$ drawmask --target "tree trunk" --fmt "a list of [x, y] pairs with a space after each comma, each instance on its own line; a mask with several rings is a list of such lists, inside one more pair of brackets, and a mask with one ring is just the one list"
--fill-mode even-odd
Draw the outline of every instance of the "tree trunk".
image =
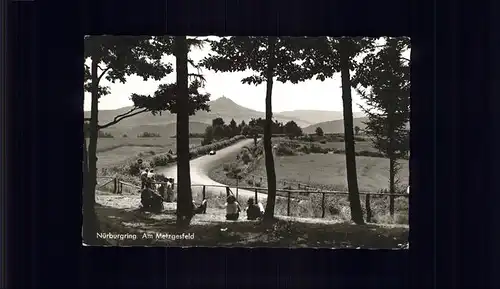
[[[389, 178], [390, 184], [389, 190], [390, 194], [394, 194], [395, 192], [395, 177], [396, 171], [395, 167], [396, 159], [393, 157], [391, 157], [390, 160], [390, 174]], [[388, 198], [390, 199], [389, 210], [391, 214], [391, 216], [393, 216], [394, 210], [394, 196], [393, 198], [392, 195]]]
[[97, 149], [98, 129], [98, 81], [97, 70], [99, 58], [93, 55], [91, 67], [92, 80], [91, 103], [91, 117], [89, 125], [89, 135], [88, 160], [88, 172], [86, 178], [86, 183], [83, 201], [83, 217], [84, 219], [83, 224], [84, 228], [83, 233], [85, 242], [88, 244], [95, 244], [97, 231], [99, 226], [95, 211], [95, 193], [97, 173], [97, 158], [96, 153]]
[[186, 36], [175, 36], [175, 43], [176, 68], [177, 78], [177, 89], [176, 93], [178, 109], [177, 114], [177, 130], [176, 134], [177, 144], [177, 166], [178, 170], [177, 175], [178, 183], [177, 192], [178, 190], [177, 207], [177, 224], [182, 227], [188, 226], [192, 217], [192, 197], [191, 190], [190, 167], [189, 142], [189, 117], [188, 108], [189, 104], [188, 85], [188, 73], [187, 58], [188, 50], [186, 40]]
[[357, 180], [354, 137], [353, 129], [353, 116], [352, 107], [351, 84], [349, 66], [350, 58], [349, 53], [349, 49], [346, 44], [347, 39], [341, 39], [339, 47], [340, 51], [341, 78], [342, 84], [343, 112], [345, 145], [346, 167], [351, 217], [352, 221], [358, 224], [364, 224], [364, 223], [359, 194], [359, 190]]
[[83, 174], [83, 182], [82, 189], [83, 187], [83, 192], [85, 192], [88, 185], [88, 171], [89, 173], [88, 166], [88, 155], [86, 137], [84, 133], [83, 144], [83, 160], [82, 164], [83, 166], [82, 170]]
[[264, 131], [264, 141], [265, 161], [268, 185], [268, 194], [266, 207], [264, 215], [264, 220], [268, 221], [274, 219], [274, 214], [276, 195], [276, 176], [271, 141], [273, 120], [272, 119], [272, 91], [275, 60], [274, 58], [276, 42], [277, 41], [276, 37], [268, 37], [268, 50], [269, 56], [268, 61], [268, 65], [266, 73], [267, 84], [266, 93], [266, 117]]

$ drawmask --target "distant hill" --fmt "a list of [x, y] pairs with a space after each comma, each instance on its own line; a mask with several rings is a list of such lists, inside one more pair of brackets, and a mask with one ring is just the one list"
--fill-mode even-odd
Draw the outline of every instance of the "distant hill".
[[[252, 118], [264, 118], [266, 113], [253, 110], [239, 105], [227, 97], [222, 97], [209, 102], [211, 112], [199, 111], [194, 115], [190, 117], [190, 122], [196, 122], [210, 124], [214, 118], [221, 117], [228, 123], [233, 117], [238, 124], [242, 121], [248, 122]], [[121, 129], [134, 127], [142, 125], [164, 125], [176, 122], [176, 115], [165, 112], [160, 115], [153, 116], [151, 113], [144, 113], [125, 119], [113, 126]], [[106, 123], [113, 120], [114, 117], [129, 111], [132, 107], [126, 107], [114, 110], [99, 110], [99, 123]], [[311, 124], [298, 118], [276, 115], [275, 119], [282, 122], [287, 122], [291, 120], [295, 121], [300, 126], [305, 126]], [[85, 117], [90, 117], [90, 111], [85, 111], [84, 113]]]
[[[251, 118], [265, 118], [265, 113], [247, 108], [238, 104], [226, 97], [221, 97], [217, 99], [209, 102], [211, 112], [199, 111], [194, 116], [190, 116], [191, 128], [191, 133], [203, 132], [206, 126], [201, 124], [209, 125], [214, 118], [221, 117], [228, 123], [233, 119], [238, 123], [242, 121], [248, 122]], [[176, 115], [165, 112], [161, 112], [163, 114], [154, 116], [150, 113], [143, 113], [121, 121], [105, 130], [112, 133], [115, 131], [120, 134], [126, 133], [130, 136], [140, 133], [147, 128], [152, 132], [156, 132], [162, 135], [169, 134], [175, 135], [175, 129]], [[300, 127], [306, 127], [316, 123], [320, 123], [333, 120], [334, 121], [342, 119], [342, 112], [334, 111], [308, 110], [296, 110], [273, 113], [273, 118], [281, 122], [295, 121]], [[99, 123], [104, 124], [110, 122], [118, 115], [126, 113], [132, 107], [125, 107], [114, 110], [99, 110]], [[84, 111], [85, 117], [90, 117], [90, 111]], [[355, 117], [362, 115], [359, 113], [354, 113]]]
[[[176, 123], [167, 123], [169, 124], [161, 125], [156, 124], [154, 125], [141, 125], [129, 127], [112, 126], [103, 130], [110, 133], [115, 137], [120, 137], [124, 134], [127, 134], [128, 137], [136, 137], [141, 134], [145, 132], [160, 134], [163, 138], [164, 137], [176, 136]], [[190, 122], [190, 133], [204, 133], [206, 128], [210, 125], [205, 123], [195, 122]]]
[[[315, 133], [315, 131], [317, 127], [321, 127], [325, 134], [326, 133], [344, 133], [344, 124], [342, 119], [338, 120], [318, 123], [307, 127], [303, 128], [303, 132], [311, 134], [311, 133]], [[359, 118], [354, 118], [353, 120], [354, 126], [358, 126], [362, 130], [366, 129], [366, 124], [363, 123], [369, 119], [366, 117], [361, 117]], [[408, 131], [410, 128], [409, 122], [407, 126]]]
[[[273, 114], [279, 116], [300, 119], [305, 122], [309, 122], [309, 125], [318, 123], [343, 119], [343, 111], [334, 111], [312, 110], [295, 110], [293, 111], [286, 111]], [[353, 112], [355, 118], [361, 117], [365, 117], [361, 112]]]
[[[303, 132], [306, 133], [315, 133], [315, 131], [317, 127], [321, 127], [325, 134], [326, 133], [344, 133], [344, 124], [342, 119], [339, 120], [338, 120], [323, 122], [319, 123], [303, 128]], [[362, 130], [366, 128], [366, 125], [362, 122], [366, 122], [368, 119], [367, 117], [364, 117], [360, 118], [353, 118], [354, 126], [359, 126]]]

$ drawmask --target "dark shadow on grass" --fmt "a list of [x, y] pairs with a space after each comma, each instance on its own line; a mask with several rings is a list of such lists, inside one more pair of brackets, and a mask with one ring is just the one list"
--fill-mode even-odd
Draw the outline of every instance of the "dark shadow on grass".
[[[265, 222], [241, 220], [237, 221], [222, 221], [211, 220], [209, 215], [195, 215], [188, 229], [179, 229], [176, 225], [175, 212], [166, 211], [160, 214], [145, 213], [137, 209], [133, 210], [125, 210], [97, 205], [96, 209], [101, 225], [101, 232], [126, 233], [135, 234], [139, 237], [135, 240], [110, 241], [110, 245], [118, 246], [175, 246], [236, 247], [276, 247], [295, 248], [299, 247], [316, 248], [382, 248], [386, 249], [397, 248], [408, 240], [408, 228], [404, 227], [379, 226], [374, 224], [370, 224], [358, 226], [347, 222], [337, 223], [324, 223], [304, 222], [290, 219], [280, 218]], [[155, 233], [190, 236], [194, 239], [173, 240], [157, 237]], [[140, 238], [145, 233], [156, 237], [150, 238]]]

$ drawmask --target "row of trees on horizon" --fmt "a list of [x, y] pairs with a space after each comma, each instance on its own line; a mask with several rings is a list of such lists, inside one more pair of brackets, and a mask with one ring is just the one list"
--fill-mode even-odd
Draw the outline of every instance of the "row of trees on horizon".
[[[266, 110], [265, 119], [256, 120], [262, 129], [268, 185], [268, 197], [263, 220], [273, 220], [276, 195], [276, 176], [271, 144], [271, 136], [276, 125], [272, 116], [272, 94], [274, 81], [297, 83], [312, 79], [325, 80], [337, 73], [341, 74], [347, 179], [352, 220], [358, 224], [364, 224], [357, 181], [351, 89], [356, 89], [368, 104], [363, 109], [368, 116], [366, 133], [373, 135], [375, 146], [386, 152], [392, 164], [405, 149], [408, 139], [404, 127], [409, 120], [409, 59], [403, 58], [402, 53], [411, 47], [407, 37], [385, 38], [384, 44], [379, 44], [375, 38], [291, 37], [227, 37], [215, 41], [179, 36], [86, 36], [84, 40], [85, 46], [85, 59], [91, 59], [91, 65], [85, 65], [85, 90], [91, 93], [91, 116], [87, 119], [89, 126], [89, 144], [84, 146], [84, 240], [95, 241], [97, 219], [94, 211], [96, 179], [96, 150], [98, 133], [101, 129], [109, 127], [126, 118], [142, 113], [160, 114], [165, 110], [177, 115], [177, 150], [178, 182], [177, 221], [180, 227], [190, 225], [192, 202], [189, 157], [189, 116], [200, 110], [209, 111], [209, 94], [198, 92], [205, 82], [200, 68], [223, 72], [250, 71], [254, 72], [240, 81], [252, 85], [266, 84]], [[152, 95], [130, 94], [134, 106], [129, 112], [116, 116], [113, 121], [105, 124], [98, 124], [98, 102], [100, 97], [109, 93], [109, 87], [102, 85], [101, 80], [126, 82], [126, 76], [137, 75], [147, 79], [161, 80], [174, 71], [172, 63], [165, 63], [160, 60], [165, 55], [175, 55], [175, 70], [177, 78], [175, 83], [162, 83]], [[196, 64], [188, 57], [192, 47], [199, 47], [210, 44], [211, 54]], [[189, 73], [188, 65], [197, 68], [197, 73]], [[360, 55], [365, 55], [361, 61], [354, 60]], [[391, 184], [391, 192], [395, 191]]]
[[[246, 136], [263, 135], [266, 123], [265, 119], [259, 118], [252, 118], [247, 124], [244, 120], [239, 124], [232, 118], [228, 125], [221, 117], [212, 120], [212, 125], [207, 127], [203, 136], [203, 140], [202, 144], [206, 144], [225, 138], [230, 138], [240, 134]], [[302, 130], [294, 121], [290, 121], [285, 124], [276, 120], [271, 123], [271, 130], [272, 134], [283, 134], [292, 137], [302, 136]]]

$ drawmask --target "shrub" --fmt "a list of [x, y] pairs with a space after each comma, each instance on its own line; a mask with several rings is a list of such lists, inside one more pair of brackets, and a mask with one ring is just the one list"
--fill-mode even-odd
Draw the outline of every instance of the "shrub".
[[111, 133], [107, 132], [106, 132], [99, 130], [98, 133], [98, 138], [114, 138], [114, 137]]
[[261, 182], [255, 182], [254, 186], [255, 184], [255, 187], [261, 187]]
[[304, 153], [307, 154], [311, 153], [310, 152], [310, 150], [308, 146], [306, 145], [305, 145], [301, 147], [300, 148], [299, 150]]
[[276, 150], [277, 155], [282, 156], [290, 156], [295, 155], [295, 154], [292, 148], [291, 148], [285, 144], [284, 143], [280, 143], [278, 146], [277, 151]]
[[157, 133], [144, 132], [144, 133], [138, 135], [139, 138], [144, 138], [157, 137], [161, 137], [161, 135]]
[[242, 154], [241, 158], [244, 164], [247, 164], [251, 162], [251, 160], [252, 160], [250, 155], [248, 151], [246, 150], [244, 150]]
[[[325, 151], [322, 147], [316, 144], [312, 144], [310, 147], [310, 152], [313, 153], [324, 153]], [[326, 151], [327, 153], [327, 150]]]
[[247, 179], [247, 184], [252, 185], [253, 185], [253, 180], [251, 179]]
[[141, 165], [140, 165], [136, 162], [129, 164], [129, 166], [128, 173], [133, 176], [138, 176], [140, 173], [141, 169]]
[[122, 136], [123, 138], [127, 138], [129, 136], [127, 134], [123, 134]]
[[147, 152], [151, 155], [154, 155], [157, 154], [153, 151], [152, 151]]
[[360, 156], [373, 157], [385, 157], [383, 153], [372, 151], [364, 151], [366, 150], [362, 151], [356, 152], [356, 156]]
[[326, 144], [326, 140], [321, 140], [320, 143], [322, 144]]
[[241, 173], [242, 169], [234, 164], [234, 165], [231, 169], [231, 173], [235, 176]]

